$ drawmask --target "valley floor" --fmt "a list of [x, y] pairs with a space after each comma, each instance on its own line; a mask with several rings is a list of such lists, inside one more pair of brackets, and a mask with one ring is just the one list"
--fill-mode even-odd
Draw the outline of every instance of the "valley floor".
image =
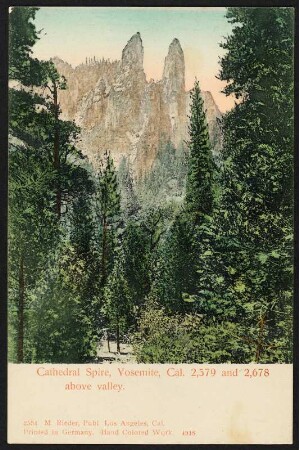
[[101, 363], [136, 363], [135, 357], [133, 353], [133, 349], [132, 345], [125, 343], [121, 343], [120, 346], [121, 351], [119, 354], [117, 351], [117, 346], [116, 341], [110, 339], [110, 352], [109, 352], [107, 340], [101, 340], [98, 349], [97, 353], [96, 362]]

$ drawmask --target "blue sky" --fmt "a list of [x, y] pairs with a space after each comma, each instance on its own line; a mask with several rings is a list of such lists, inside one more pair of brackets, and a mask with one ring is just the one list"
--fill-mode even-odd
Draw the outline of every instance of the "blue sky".
[[36, 25], [38, 30], [43, 29], [40, 40], [34, 47], [34, 55], [45, 60], [56, 55], [74, 66], [85, 61], [85, 57], [93, 56], [114, 59], [120, 59], [122, 50], [132, 35], [139, 31], [143, 40], [144, 50], [144, 67], [147, 78], [161, 79], [164, 61], [170, 42], [175, 38], [179, 39], [185, 55], [186, 69], [186, 89], [192, 88], [195, 77], [199, 79], [202, 89], [211, 91], [220, 109], [224, 111], [234, 104], [232, 99], [228, 99], [220, 92], [224, 84], [215, 78], [219, 70], [219, 58], [224, 52], [218, 45], [225, 37], [230, 34], [231, 28], [225, 17], [225, 8], [205, 8], [201, 7], [183, 8], [117, 7], [41, 7], [36, 16]]

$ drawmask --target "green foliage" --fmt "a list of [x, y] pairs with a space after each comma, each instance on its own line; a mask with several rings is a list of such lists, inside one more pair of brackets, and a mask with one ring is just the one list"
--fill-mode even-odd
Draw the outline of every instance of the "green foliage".
[[50, 258], [61, 238], [62, 228], [60, 217], [62, 205], [64, 209], [63, 216], [67, 215], [67, 205], [72, 208], [72, 203], [78, 201], [78, 196], [90, 182], [80, 161], [83, 157], [74, 146], [79, 130], [72, 122], [64, 122], [59, 119], [60, 111], [57, 99], [57, 90], [66, 88], [65, 80], [59, 76], [52, 62], [39, 61], [31, 58], [31, 48], [38, 38], [33, 21], [37, 8], [14, 7], [10, 15], [10, 58], [9, 75], [13, 82], [18, 81], [20, 85], [10, 88], [9, 95], [9, 212], [9, 308], [11, 312], [9, 318], [10, 330], [17, 340], [17, 344], [14, 348], [18, 355], [10, 355], [19, 362], [28, 361], [31, 352], [29, 330], [33, 312], [30, 300], [33, 290], [40, 288]]
[[92, 299], [89, 299], [89, 310], [87, 310], [85, 287], [88, 282], [87, 262], [77, 256], [74, 248], [66, 240], [49, 262], [49, 267], [46, 271], [38, 286], [31, 294], [30, 301], [31, 317], [29, 329], [29, 347], [31, 351], [31, 358], [28, 362], [74, 363], [87, 362], [93, 359], [96, 354], [97, 337], [93, 320], [97, 312], [92, 304]]
[[[32, 289], [36, 284], [40, 275], [43, 271], [47, 260], [47, 254], [56, 243], [58, 230], [55, 216], [53, 212], [54, 196], [52, 186], [54, 175], [46, 158], [41, 157], [37, 159], [33, 148], [22, 145], [10, 145], [9, 166], [10, 175], [9, 186], [9, 258], [8, 262], [9, 272], [9, 309], [15, 312], [9, 316], [11, 331], [15, 326], [18, 330], [20, 321], [26, 322], [28, 316], [27, 297], [27, 288]], [[19, 359], [23, 358], [21, 351], [19, 349]], [[16, 335], [20, 336], [20, 330]]]
[[189, 305], [184, 300], [184, 293], [194, 293], [196, 275], [195, 256], [193, 250], [192, 240], [194, 225], [189, 222], [184, 213], [177, 215], [162, 242], [157, 253], [157, 260], [153, 274], [153, 281], [150, 294], [150, 298], [154, 299], [157, 303], [164, 306], [168, 312], [182, 312], [190, 310]]
[[151, 280], [150, 281], [152, 262], [152, 254], [150, 250], [150, 237], [145, 227], [142, 218], [140, 222], [133, 220], [128, 221], [124, 233], [122, 247], [125, 259], [125, 277], [129, 287], [131, 294], [135, 312], [137, 316], [140, 307], [144, 304], [146, 296], [150, 290]]
[[201, 93], [197, 80], [191, 95], [192, 100], [189, 130], [190, 134], [188, 168], [186, 191], [184, 206], [177, 213], [160, 248], [158, 260], [151, 292], [151, 297], [170, 312], [186, 312], [192, 310], [191, 297], [196, 291], [196, 281], [198, 277], [196, 269], [197, 255], [199, 250], [200, 240], [196, 241], [196, 231], [200, 223], [206, 222], [213, 209], [215, 193], [214, 188], [214, 172], [216, 167], [213, 159]]
[[39, 37], [34, 24], [37, 8], [14, 7], [10, 15], [10, 48], [9, 143], [9, 360], [19, 362], [89, 362], [94, 360], [104, 327], [115, 333], [119, 351], [121, 338], [134, 332], [134, 347], [138, 363], [279, 363], [292, 361], [293, 207], [293, 10], [289, 8], [228, 8], [227, 16], [234, 29], [221, 46], [227, 51], [222, 58], [219, 78], [227, 83], [224, 92], [237, 98], [239, 102], [222, 120], [223, 144], [221, 163], [217, 169], [213, 157], [218, 151], [210, 142], [201, 93], [197, 81], [192, 91], [188, 149], [183, 145], [176, 149], [170, 142], [161, 141], [151, 170], [140, 180], [135, 180], [128, 160], [123, 159], [117, 172], [108, 150], [99, 164], [97, 171], [89, 165], [76, 146], [80, 130], [73, 122], [61, 120], [58, 92], [67, 88], [67, 81], [57, 71], [53, 63], [32, 58], [32, 47]]
[[117, 336], [123, 335], [129, 328], [132, 324], [134, 319], [132, 298], [128, 283], [127, 282], [125, 274], [125, 259], [123, 253], [118, 253], [111, 273], [104, 290], [104, 301], [103, 312], [108, 321], [110, 331], [114, 331]]
[[164, 309], [154, 304], [150, 304], [141, 316], [139, 331], [135, 336], [134, 347], [138, 363], [202, 363], [247, 362], [249, 352], [246, 342], [242, 341], [239, 328], [236, 324], [224, 321], [218, 324], [207, 322], [203, 315], [192, 313], [182, 315], [178, 314], [169, 316]]
[[[224, 92], [236, 95], [240, 102], [223, 119], [223, 152], [219, 183], [221, 187], [220, 195], [215, 203], [212, 166], [199, 88], [194, 87], [190, 131], [190, 162], [187, 180], [186, 207], [179, 215], [179, 222], [187, 221], [191, 232], [181, 229], [176, 236], [177, 221], [174, 222], [161, 246], [162, 257], [158, 265], [150, 295], [160, 306], [148, 306], [142, 316], [136, 342], [136, 354], [140, 362], [200, 362], [279, 363], [292, 361], [292, 329], [293, 243], [292, 224], [293, 109], [293, 11], [289, 8], [228, 8], [228, 18], [235, 26], [223, 46], [227, 51], [221, 62], [220, 78], [228, 82]], [[179, 305], [180, 299], [188, 305], [183, 315], [172, 305]], [[195, 266], [197, 274], [189, 285], [184, 284]], [[178, 237], [185, 246], [189, 240], [189, 248], [182, 249], [178, 242]], [[188, 323], [189, 316], [196, 325], [192, 331]], [[185, 280], [180, 279], [184, 272], [186, 267]], [[185, 254], [185, 262], [179, 260]]]
[[107, 278], [113, 269], [114, 253], [120, 242], [122, 231], [120, 211], [120, 196], [118, 186], [117, 173], [115, 169], [113, 161], [109, 153], [106, 153], [103, 160], [100, 161], [100, 167], [97, 176], [97, 184], [96, 201], [97, 199], [96, 212], [99, 223], [99, 229], [101, 236], [100, 241], [101, 251], [100, 249], [101, 259], [101, 283], [103, 288], [107, 280]]
[[36, 28], [33, 22], [38, 8], [34, 7], [14, 7], [10, 13], [9, 42], [9, 78], [12, 80], [19, 80], [25, 85], [39, 85], [39, 61], [31, 57], [32, 52], [32, 48], [39, 38]]
[[69, 213], [70, 240], [75, 249], [77, 254], [85, 260], [89, 260], [94, 239], [95, 229], [95, 218], [93, 212], [93, 205], [92, 201], [95, 190], [95, 186], [85, 170], [81, 170], [77, 167], [73, 175], [74, 181], [76, 184], [77, 191], [71, 204], [72, 207]]
[[198, 81], [197, 80], [191, 93], [191, 112], [189, 130], [190, 140], [189, 145], [190, 151], [190, 155], [188, 163], [188, 170], [186, 190], [186, 198], [185, 200], [187, 212], [192, 215], [192, 219], [197, 223], [203, 215], [210, 215], [213, 209], [214, 197], [213, 187], [215, 166], [211, 149], [207, 124], [200, 90]]
[[113, 160], [109, 153], [105, 153], [104, 158], [100, 163], [100, 167], [98, 175], [99, 183], [99, 202], [101, 206], [100, 215], [107, 217], [107, 220], [115, 218], [119, 215], [120, 201], [120, 196], [118, 188], [118, 184], [117, 175], [114, 165]]
[[257, 362], [291, 362], [291, 327], [289, 316], [292, 306], [292, 170], [293, 152], [292, 59], [293, 49], [292, 10], [288, 8], [229, 8], [228, 13], [229, 20], [236, 24], [231, 35], [222, 46], [229, 52], [223, 57], [220, 78], [228, 82], [225, 92], [233, 94], [242, 101], [224, 117], [223, 164], [221, 178], [222, 195], [213, 219], [214, 227], [212, 239], [207, 245], [207, 253], [201, 254], [199, 268], [201, 279], [198, 294], [202, 312], [214, 316], [219, 323], [225, 316], [238, 325], [249, 345], [251, 354], [250, 359]]
[[[277, 120], [280, 109], [283, 105], [283, 100], [279, 94], [284, 90], [284, 99], [292, 105], [292, 96], [293, 74], [290, 70], [293, 63], [292, 59], [294, 42], [294, 9], [285, 7], [236, 7], [228, 9], [227, 18], [234, 26], [232, 33], [221, 46], [228, 51], [221, 61], [220, 79], [228, 81], [224, 90], [227, 95], [233, 93], [237, 98], [248, 99], [267, 104], [272, 103], [275, 108], [272, 112], [272, 116]], [[262, 119], [267, 120], [266, 116]]]

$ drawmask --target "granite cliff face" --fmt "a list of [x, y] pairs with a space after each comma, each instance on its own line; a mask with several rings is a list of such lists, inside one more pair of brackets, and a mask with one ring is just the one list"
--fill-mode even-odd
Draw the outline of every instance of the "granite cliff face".
[[[148, 172], [154, 162], [159, 146], [169, 141], [177, 148], [188, 139], [188, 117], [190, 105], [189, 92], [185, 92], [185, 69], [184, 54], [178, 39], [173, 39], [165, 60], [162, 80], [155, 82], [151, 80], [147, 82], [143, 67], [143, 46], [140, 34], [136, 33], [131, 38], [123, 50], [121, 61], [91, 60], [74, 68], [58, 58], [52, 58], [58, 70], [67, 80], [68, 90], [60, 92], [59, 100], [63, 119], [74, 120], [80, 126], [82, 131], [79, 146], [94, 165], [105, 150], [109, 150], [116, 164], [124, 157], [128, 159], [138, 178]], [[218, 146], [220, 137], [217, 121], [221, 114], [210, 92], [203, 92], [204, 99], [211, 138]]]

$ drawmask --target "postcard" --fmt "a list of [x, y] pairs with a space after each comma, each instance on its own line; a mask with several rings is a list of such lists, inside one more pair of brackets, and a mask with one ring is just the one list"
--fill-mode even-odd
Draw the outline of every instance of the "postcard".
[[281, 6], [256, 7], [137, 7], [13, 6], [9, 9], [8, 290], [8, 443], [15, 444], [293, 444], [294, 192], [294, 8]]

